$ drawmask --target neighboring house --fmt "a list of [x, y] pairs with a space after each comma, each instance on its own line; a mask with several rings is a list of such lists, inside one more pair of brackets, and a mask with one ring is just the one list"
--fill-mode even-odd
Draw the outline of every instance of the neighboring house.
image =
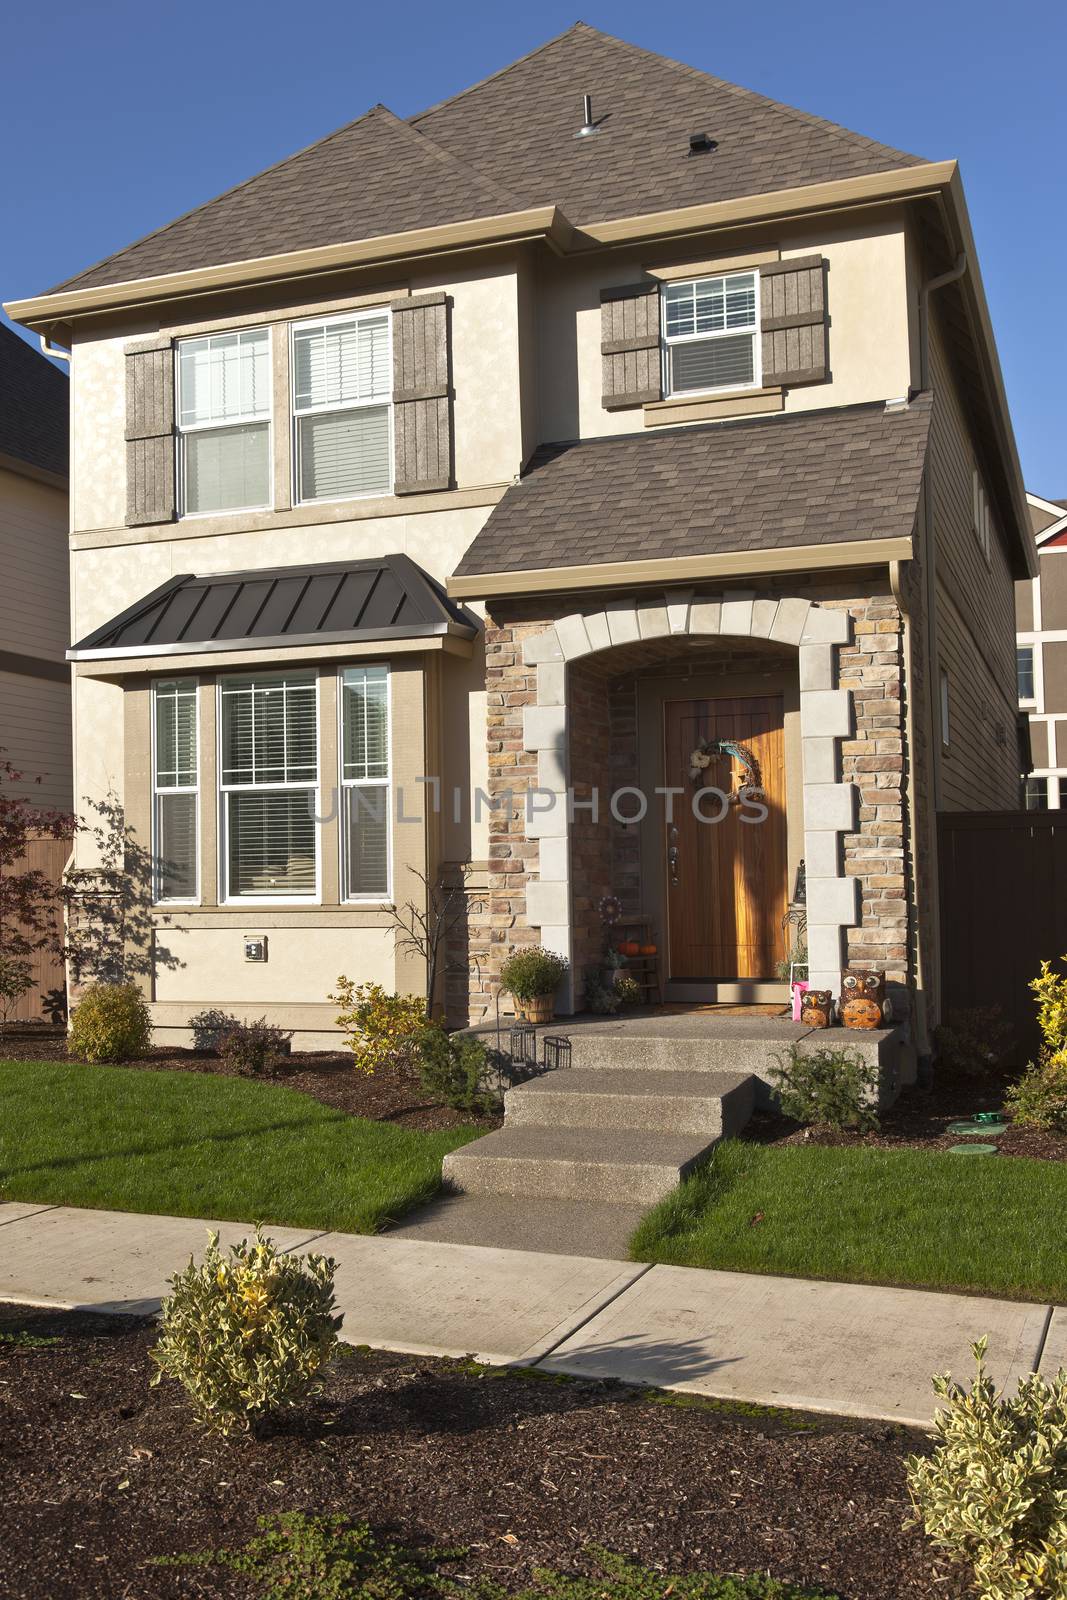
[[70, 638], [69, 584], [68, 453], [70, 387], [68, 377], [9, 328], [0, 324], [0, 747], [3, 757], [26, 776], [25, 796], [42, 807], [72, 810], [71, 669], [65, 657]]
[[[1014, 806], [1019, 792], [1012, 584], [1037, 570], [1024, 493], [960, 175], [579, 25], [486, 81], [405, 122], [380, 105], [337, 133], [10, 312], [73, 351], [73, 560], [78, 792], [120, 794], [131, 826], [159, 857], [154, 1019], [177, 1039], [195, 1010], [215, 1004], [297, 1028], [300, 1043], [330, 1042], [336, 974], [418, 991], [422, 965], [396, 938], [390, 906], [423, 899], [422, 879], [462, 881], [466, 909], [450, 941], [448, 999], [453, 1017], [493, 1015], [501, 961], [514, 945], [543, 942], [573, 963], [562, 1009], [581, 1003], [583, 970], [602, 953], [601, 899], [615, 893], [656, 944], [668, 999], [778, 999], [788, 911], [804, 869], [812, 983], [837, 990], [845, 962], [886, 969], [900, 1003], [917, 994], [919, 1031], [938, 1009], [937, 811]], [[759, 766], [768, 819], [745, 827], [743, 806], [699, 797], [690, 766], [726, 791], [755, 775], [717, 742], [740, 743]]]
[[1017, 670], [1019, 707], [1028, 714], [1031, 751], [1031, 772], [1024, 783], [1024, 803], [1028, 809], [1067, 808], [1067, 501], [1050, 501], [1029, 493], [1027, 499], [1038, 558], [1038, 573], [1016, 583]]

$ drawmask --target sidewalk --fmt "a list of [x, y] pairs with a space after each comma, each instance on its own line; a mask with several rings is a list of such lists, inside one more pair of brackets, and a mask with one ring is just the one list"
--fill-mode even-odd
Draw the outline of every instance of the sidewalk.
[[[338, 1261], [337, 1296], [347, 1342], [389, 1349], [523, 1365], [752, 1403], [926, 1425], [933, 1414], [930, 1374], [947, 1369], [966, 1381], [973, 1367], [968, 1346], [983, 1333], [990, 1336], [989, 1365], [996, 1382], [1010, 1385], [1032, 1369], [1050, 1374], [1067, 1362], [1067, 1309], [920, 1291], [747, 1275], [464, 1245], [271, 1227], [270, 1236], [290, 1250], [313, 1249]], [[0, 1299], [142, 1314], [155, 1312], [170, 1276], [203, 1250], [208, 1226], [217, 1228], [224, 1245], [252, 1233], [250, 1225], [15, 1203], [0, 1206]]]

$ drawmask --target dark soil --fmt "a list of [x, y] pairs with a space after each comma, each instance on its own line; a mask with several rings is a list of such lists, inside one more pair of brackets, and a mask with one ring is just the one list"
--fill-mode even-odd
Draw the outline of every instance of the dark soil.
[[193, 1423], [182, 1391], [171, 1382], [149, 1390], [151, 1327], [143, 1320], [0, 1306], [0, 1333], [19, 1330], [61, 1342], [34, 1347], [0, 1340], [0, 1593], [8, 1600], [166, 1600], [173, 1596], [249, 1596], [248, 1580], [224, 1569], [156, 1567], [150, 1558], [242, 1545], [262, 1514], [290, 1510], [360, 1519], [401, 1542], [464, 1547], [456, 1576], [493, 1579], [516, 1589], [540, 1566], [594, 1571], [582, 1552], [595, 1543], [656, 1568], [770, 1573], [854, 1600], [963, 1600], [968, 1586], [933, 1556], [921, 1534], [901, 1530], [907, 1508], [902, 1461], [924, 1441], [895, 1427], [681, 1401], [608, 1384], [557, 1380], [402, 1354], [348, 1352], [330, 1369], [322, 1395], [261, 1438], [219, 1439]]
[[[944, 1150], [966, 1141], [945, 1131], [950, 1123], [971, 1118], [976, 1112], [1002, 1110], [1005, 1090], [1019, 1074], [991, 1075], [978, 1079], [938, 1072], [927, 1090], [916, 1086], [906, 1089], [894, 1106], [880, 1113], [880, 1130], [876, 1133], [859, 1134], [822, 1127], [804, 1128], [787, 1118], [757, 1111], [741, 1137], [763, 1143], [794, 1144], [813, 1143], [851, 1147]], [[1067, 1135], [1019, 1125], [997, 1135], [975, 1136], [997, 1145], [999, 1155], [1067, 1161]]]
[[[277, 1070], [248, 1081], [282, 1084], [304, 1093], [333, 1108], [373, 1121], [386, 1121], [420, 1131], [434, 1131], [460, 1126], [478, 1126], [487, 1130], [501, 1125], [502, 1113], [480, 1115], [432, 1102], [421, 1088], [416, 1070], [399, 1067], [380, 1068], [370, 1077], [354, 1069], [350, 1052], [293, 1052]], [[77, 1060], [68, 1052], [65, 1032], [41, 1028], [9, 1030], [0, 1046], [0, 1058], [11, 1060]], [[154, 1049], [125, 1065], [148, 1070], [173, 1070], [230, 1076], [238, 1076], [227, 1064], [208, 1052]]]

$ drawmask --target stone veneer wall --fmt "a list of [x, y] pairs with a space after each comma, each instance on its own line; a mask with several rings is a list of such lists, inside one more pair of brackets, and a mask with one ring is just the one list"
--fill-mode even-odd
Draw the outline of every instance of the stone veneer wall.
[[[587, 912], [605, 872], [602, 847], [568, 824], [564, 803], [526, 819], [525, 791], [535, 788], [562, 795], [572, 778], [588, 783], [597, 742], [589, 728], [576, 729], [595, 712], [616, 736], [615, 751], [623, 767], [625, 739], [637, 736], [620, 697], [591, 698], [585, 671], [602, 651], [647, 640], [691, 638], [695, 647], [730, 638], [768, 639], [797, 648], [800, 678], [810, 958], [813, 982], [836, 989], [845, 962], [885, 967], [891, 983], [913, 982], [908, 910], [915, 897], [904, 798], [905, 748], [902, 618], [886, 583], [857, 599], [843, 585], [810, 580], [710, 596], [681, 591], [606, 602], [589, 596], [553, 596], [494, 603], [486, 623], [490, 795], [498, 800], [510, 789], [514, 799], [491, 813], [487, 891], [457, 941], [463, 953], [450, 984], [450, 1013], [460, 1021], [466, 1003], [472, 1021], [493, 1011], [501, 963], [512, 946], [542, 941], [578, 961], [582, 956], [572, 937], [576, 910]], [[613, 872], [632, 858], [632, 842], [621, 846], [616, 832]], [[585, 882], [590, 848], [598, 883]], [[605, 768], [608, 772], [613, 743], [605, 740]]]

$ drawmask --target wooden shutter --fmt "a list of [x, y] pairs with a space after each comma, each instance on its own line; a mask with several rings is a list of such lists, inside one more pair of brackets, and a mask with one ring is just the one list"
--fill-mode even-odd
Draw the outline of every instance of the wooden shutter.
[[395, 494], [402, 495], [450, 488], [452, 480], [453, 447], [450, 393], [449, 307], [444, 293], [430, 293], [392, 302]]
[[174, 362], [172, 344], [155, 341], [126, 346], [126, 376], [127, 526], [136, 526], [173, 520], [175, 516]]
[[825, 261], [820, 255], [781, 261], [760, 267], [761, 324], [763, 385], [794, 385], [825, 381], [828, 375]]
[[604, 289], [601, 293], [602, 406], [609, 411], [662, 399], [662, 370], [660, 344], [660, 300], [658, 283], [646, 282], [641, 284]]

